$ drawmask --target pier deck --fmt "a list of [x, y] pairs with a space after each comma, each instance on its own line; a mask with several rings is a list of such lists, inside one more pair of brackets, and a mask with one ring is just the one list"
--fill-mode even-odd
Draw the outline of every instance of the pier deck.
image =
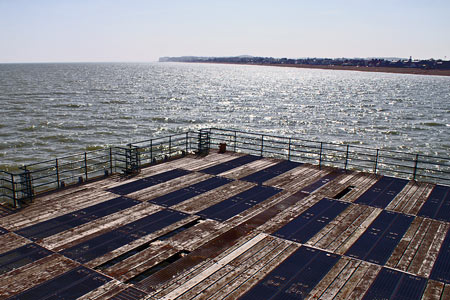
[[57, 191], [35, 199], [33, 204], [17, 212], [0, 218], [0, 299], [361, 299], [450, 299], [450, 187], [330, 168], [228, 152], [223, 154], [212, 153], [204, 157], [189, 156], [144, 168], [138, 175], [131, 177], [114, 175], [101, 180]]

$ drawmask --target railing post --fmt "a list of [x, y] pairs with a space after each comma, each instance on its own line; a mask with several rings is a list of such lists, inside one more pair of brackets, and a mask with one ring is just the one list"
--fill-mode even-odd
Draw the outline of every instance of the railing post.
[[263, 153], [264, 139], [264, 135], [261, 135], [261, 145], [260, 156], [263, 157]]
[[418, 163], [419, 154], [416, 154], [415, 159], [415, 161], [413, 173], [413, 178], [414, 182], [416, 180], [416, 176]]
[[344, 170], [346, 171], [347, 169], [349, 154], [349, 145], [347, 145], [346, 150], [346, 157]]
[[17, 208], [17, 202], [15, 185], [14, 176], [15, 175], [11, 174], [11, 186], [12, 190], [13, 204], [14, 208]]
[[288, 160], [290, 160], [291, 154], [291, 138], [289, 138], [289, 142], [288, 153]]
[[234, 131], [234, 152], [236, 152], [237, 144], [237, 133], [238, 132]]
[[151, 159], [150, 159], [152, 163], [153, 161], [153, 141], [151, 138], [150, 143], [150, 151]]
[[186, 143], [185, 148], [186, 156], [188, 153], [188, 143], [189, 139], [188, 132], [186, 132], [186, 139], [185, 143]]
[[169, 136], [169, 158], [171, 154], [171, 136]]
[[321, 167], [322, 159], [323, 143], [324, 142], [320, 142], [320, 147], [319, 162], [319, 170]]
[[55, 163], [56, 171], [56, 175], [57, 185], [59, 189], [60, 187], [60, 183], [59, 172], [58, 159], [56, 158]]
[[88, 180], [88, 176], [87, 161], [87, 154], [85, 151], [84, 156], [84, 161], [85, 175], [85, 179], [86, 181]]
[[112, 152], [112, 147], [110, 147], [109, 150], [110, 166], [110, 174], [114, 173], [113, 172], [113, 167]]
[[377, 172], [377, 168], [379, 153], [379, 149], [377, 149], [375, 162], [374, 167], [374, 173], [376, 176]]

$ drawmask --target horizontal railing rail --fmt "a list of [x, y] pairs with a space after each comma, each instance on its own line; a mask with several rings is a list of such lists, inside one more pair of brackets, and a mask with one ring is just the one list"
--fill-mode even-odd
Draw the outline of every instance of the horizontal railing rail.
[[381, 149], [377, 149], [354, 145], [323, 142], [291, 137], [287, 137], [265, 134], [251, 133], [237, 130], [217, 128], [209, 128], [212, 147], [217, 147], [223, 142], [233, 151], [239, 151], [262, 156], [267, 156], [315, 164], [321, 167], [327, 166], [373, 173], [381, 175], [393, 176], [413, 180], [450, 185], [450, 163], [449, 158]]
[[375, 149], [362, 146], [316, 141], [293, 137], [288, 137], [248, 132], [237, 130], [217, 128], [206, 128], [199, 131], [191, 131], [134, 142], [123, 146], [117, 146], [60, 157], [27, 165], [20, 168], [20, 172], [12, 173], [0, 170], [0, 204], [5, 202], [15, 207], [20, 206], [24, 201], [31, 200], [35, 195], [99, 177], [121, 172], [128, 173], [137, 171], [141, 168], [157, 162], [183, 156], [189, 153], [205, 153], [211, 148], [219, 148], [221, 144], [226, 144], [228, 150], [267, 157], [271, 157], [313, 164], [321, 167], [325, 166], [368, 172], [380, 175], [386, 175], [420, 181], [450, 185], [450, 165], [449, 158], [409, 153], [383, 149]]

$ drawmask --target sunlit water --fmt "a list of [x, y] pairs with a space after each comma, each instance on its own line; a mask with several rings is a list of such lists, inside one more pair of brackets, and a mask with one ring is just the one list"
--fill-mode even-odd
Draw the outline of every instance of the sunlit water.
[[238, 129], [284, 136], [292, 136], [321, 141], [357, 144], [378, 148], [391, 149], [448, 157], [450, 153], [450, 77], [289, 68], [228, 65], [159, 63], [140, 64], [120, 63], [97, 64], [0, 64], [0, 169], [11, 169], [21, 165], [78, 152], [206, 127], [217, 127]]

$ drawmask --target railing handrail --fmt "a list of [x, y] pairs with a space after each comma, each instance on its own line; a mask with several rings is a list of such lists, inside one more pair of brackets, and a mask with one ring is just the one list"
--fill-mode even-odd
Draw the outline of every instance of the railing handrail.
[[[316, 140], [310, 140], [297, 137], [290, 137], [274, 135], [272, 134], [248, 132], [240, 130], [229, 129], [225, 129], [216, 127], [209, 128], [203, 128], [203, 130], [217, 130], [221, 131], [242, 133], [244, 134], [260, 136], [276, 138], [281, 139], [288, 139], [300, 141], [305, 142], [317, 143], [321, 143], [329, 145], [344, 146], [346, 147], [347, 145], [353, 148], [363, 149], [368, 150], [376, 150], [379, 148], [374, 148], [365, 146], [361, 146], [344, 143], [325, 142]], [[395, 150], [385, 149], [378, 149], [381, 151], [394, 153], [397, 154], [414, 155], [418, 154], [423, 157], [448, 160], [448, 158], [438, 156], [434, 156], [426, 154], [411, 152], [407, 152]]]
[[[449, 158], [424, 154], [404, 152], [386, 149], [379, 149], [355, 145], [304, 139], [305, 138], [280, 136], [272, 134], [250, 132], [239, 130], [212, 127], [198, 130], [172, 134], [134, 142], [123, 145], [107, 147], [64, 156], [21, 166], [18, 171], [12, 172], [0, 170], [0, 199], [5, 198], [13, 199], [14, 203], [31, 190], [46, 188], [55, 189], [65, 186], [65, 181], [71, 182], [88, 180], [104, 171], [105, 175], [112, 173], [118, 169], [130, 171], [140, 168], [144, 165], [155, 162], [155, 158], [166, 159], [174, 155], [183, 154], [193, 150], [202, 151], [220, 143], [229, 142], [235, 151], [240, 151], [285, 158], [303, 162], [318, 162], [319, 168], [323, 165], [367, 171], [377, 174], [388, 174], [395, 171], [397, 175], [406, 176], [414, 181], [418, 178], [422, 181], [431, 180], [435, 183], [444, 181], [446, 185], [450, 185], [450, 169]], [[398, 170], [391, 170], [393, 166]], [[206, 132], [207, 136], [202, 135]]]

